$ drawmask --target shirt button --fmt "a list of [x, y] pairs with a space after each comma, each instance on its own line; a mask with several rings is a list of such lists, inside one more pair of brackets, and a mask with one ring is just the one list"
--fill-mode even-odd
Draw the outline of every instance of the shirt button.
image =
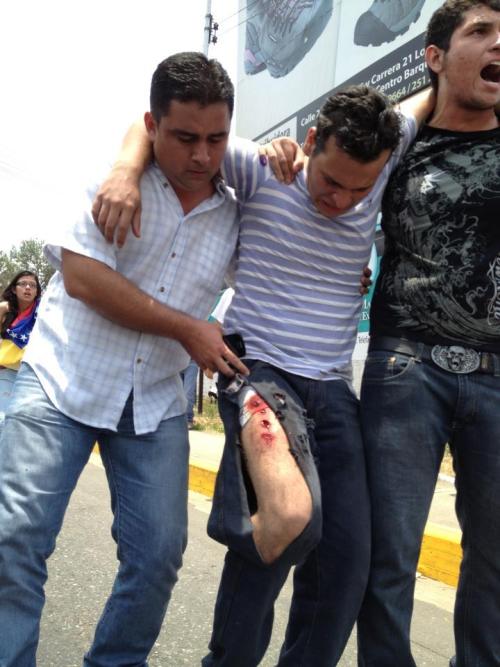
[[138, 358], [137, 360], [137, 364], [143, 363], [141, 362], [143, 361], [142, 358]]
[[177, 257], [176, 256], [176, 254], [174, 251], [171, 256], [173, 258]]
[[162, 286], [159, 288], [159, 291], [163, 293], [164, 291], [165, 293], [165, 288], [166, 287]]

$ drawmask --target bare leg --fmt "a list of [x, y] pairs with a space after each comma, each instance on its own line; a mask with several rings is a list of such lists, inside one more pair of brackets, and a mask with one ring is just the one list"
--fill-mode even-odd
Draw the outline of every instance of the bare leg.
[[269, 564], [279, 557], [288, 545], [304, 530], [312, 515], [312, 501], [311, 494], [303, 475], [290, 452], [287, 437], [279, 421], [267, 403], [258, 394], [253, 394], [245, 400], [243, 407], [249, 418], [241, 433], [242, 444], [248, 471], [256, 494], [258, 510], [252, 517], [254, 542], [263, 561]]

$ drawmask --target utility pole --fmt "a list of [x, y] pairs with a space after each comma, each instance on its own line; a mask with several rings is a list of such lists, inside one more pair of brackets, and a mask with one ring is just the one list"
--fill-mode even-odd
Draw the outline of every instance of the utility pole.
[[208, 57], [208, 51], [210, 44], [215, 44], [217, 41], [217, 36], [216, 34], [219, 27], [218, 23], [214, 21], [213, 16], [211, 12], [211, 0], [207, 0], [207, 5], [206, 9], [205, 22], [204, 34], [203, 53]]
[[[208, 58], [208, 52], [210, 44], [215, 44], [217, 41], [217, 36], [216, 34], [219, 27], [218, 23], [214, 21], [211, 11], [211, 0], [207, 0], [205, 19], [203, 47], [203, 52]], [[198, 414], [202, 414], [203, 410], [204, 380], [204, 373], [200, 370], [198, 374], [197, 401], [197, 410]]]

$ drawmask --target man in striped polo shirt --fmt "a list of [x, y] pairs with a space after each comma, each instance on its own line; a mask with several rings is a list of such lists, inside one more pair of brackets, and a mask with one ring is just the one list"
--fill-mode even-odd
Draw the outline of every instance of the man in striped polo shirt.
[[[274, 603], [293, 563], [298, 563], [290, 618], [279, 665], [336, 665], [356, 619], [368, 577], [370, 542], [370, 514], [363, 449], [358, 420], [358, 403], [350, 385], [350, 364], [361, 304], [358, 291], [360, 274], [369, 257], [385, 183], [416, 132], [415, 117], [402, 122], [381, 95], [365, 87], [354, 87], [329, 98], [320, 112], [318, 127], [310, 130], [305, 141], [308, 165], [291, 186], [280, 183], [260, 158], [257, 144], [238, 140], [228, 151], [223, 165], [224, 180], [236, 190], [242, 208], [238, 259], [235, 272], [235, 295], [225, 321], [226, 334], [242, 336], [246, 347], [245, 362], [252, 372], [248, 377], [220, 383], [220, 407], [226, 431], [226, 443], [209, 524], [209, 534], [229, 546], [217, 601], [210, 653], [203, 664], [253, 667], [261, 661], [270, 639]], [[121, 158], [136, 166], [143, 161], [147, 144], [133, 133]], [[113, 182], [102, 188], [95, 212], [98, 218], [99, 207], [117, 199]], [[427, 111], [419, 99], [414, 110], [420, 121]], [[112, 229], [108, 226], [105, 233], [112, 240]], [[106, 225], [106, 215], [100, 218], [101, 227]], [[133, 206], [125, 223], [133, 216]]]
[[[295, 562], [294, 590], [286, 636], [278, 665], [329, 666], [337, 664], [356, 620], [366, 586], [370, 556], [370, 511], [363, 450], [358, 418], [358, 403], [351, 386], [351, 359], [360, 312], [359, 277], [368, 261], [375, 233], [375, 221], [387, 179], [416, 132], [414, 120], [403, 124], [382, 95], [361, 85], [333, 95], [323, 104], [316, 127], [308, 131], [304, 147], [309, 161], [290, 186], [279, 183], [269, 166], [261, 164], [258, 148], [253, 142], [238, 141], [229, 146], [224, 163], [224, 179], [234, 188], [241, 207], [239, 250], [234, 280], [235, 294], [224, 323], [225, 334], [240, 333], [246, 345], [245, 364], [252, 370], [243, 389], [233, 394], [234, 381], [221, 379], [219, 398], [227, 438], [209, 522], [209, 534], [229, 546], [219, 589], [209, 653], [202, 662], [204, 666], [256, 667], [264, 656], [271, 634], [274, 602]], [[286, 459], [295, 460], [302, 477], [292, 475]], [[243, 444], [244, 458], [240, 456], [239, 440]], [[302, 447], [306, 437], [310, 449]]]

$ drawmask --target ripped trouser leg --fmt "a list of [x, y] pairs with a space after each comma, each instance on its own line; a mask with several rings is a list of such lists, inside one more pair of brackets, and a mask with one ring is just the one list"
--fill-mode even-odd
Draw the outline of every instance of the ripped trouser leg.
[[[321, 538], [321, 493], [316, 466], [309, 446], [308, 421], [301, 401], [278, 370], [262, 362], [246, 362], [252, 370], [249, 378], [222, 381], [219, 391], [219, 405], [226, 433], [225, 447], [217, 480], [212, 509], [208, 525], [209, 535], [253, 562], [267, 566], [278, 559], [291, 565], [303, 560]], [[242, 428], [240, 412], [244, 415]]]
[[[258, 508], [251, 517], [254, 543], [263, 562], [269, 564], [276, 560], [291, 543], [300, 535], [311, 519], [312, 511], [312, 496], [303, 474], [298, 465], [290, 447], [287, 435], [280, 421], [287, 404], [287, 396], [283, 393], [274, 392], [274, 397], [283, 407], [276, 413], [257, 391], [250, 384], [238, 390], [238, 402], [240, 409], [241, 443], [244, 460], [254, 490]], [[230, 392], [232, 384], [225, 391]]]

